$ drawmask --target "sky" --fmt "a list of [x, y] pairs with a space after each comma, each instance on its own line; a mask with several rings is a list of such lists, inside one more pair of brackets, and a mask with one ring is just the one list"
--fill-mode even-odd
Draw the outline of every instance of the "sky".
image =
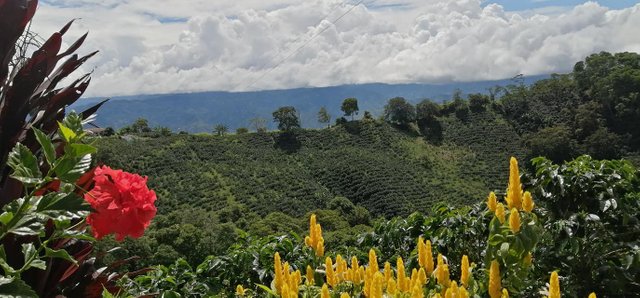
[[89, 35], [79, 54], [100, 50], [79, 72], [94, 72], [87, 96], [108, 96], [206, 91], [242, 91], [381, 82], [386, 83], [436, 83], [504, 79], [520, 74], [529, 75], [569, 72], [575, 63], [592, 53], [601, 51], [618, 52], [625, 51], [640, 52], [640, 1], [616, 0], [599, 1], [499, 0], [214, 0], [41, 0], [31, 29], [44, 37], [58, 30], [70, 19], [79, 18], [65, 36], [67, 46], [87, 31]]

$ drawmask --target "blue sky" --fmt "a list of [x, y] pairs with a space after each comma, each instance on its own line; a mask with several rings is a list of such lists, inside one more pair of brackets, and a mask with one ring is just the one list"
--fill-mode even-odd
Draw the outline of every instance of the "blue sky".
[[[572, 7], [586, 2], [588, 1], [572, 0], [502, 0], [485, 0], [483, 4], [496, 3], [502, 5], [507, 11], [520, 11], [541, 8], [551, 6], [561, 6]], [[638, 3], [638, 0], [600, 0], [595, 2], [612, 9], [618, 9], [630, 7]]]

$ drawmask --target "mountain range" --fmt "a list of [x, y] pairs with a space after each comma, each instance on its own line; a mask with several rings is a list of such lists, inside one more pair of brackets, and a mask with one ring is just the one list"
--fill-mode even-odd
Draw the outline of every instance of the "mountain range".
[[[220, 91], [174, 94], [143, 95], [115, 97], [100, 108], [95, 124], [101, 127], [112, 127], [117, 129], [130, 124], [140, 117], [147, 119], [150, 126], [164, 126], [174, 131], [201, 132], [210, 132], [216, 124], [223, 124], [232, 130], [241, 127], [249, 127], [250, 119], [258, 117], [267, 120], [268, 129], [276, 128], [270, 114], [280, 106], [294, 106], [299, 113], [302, 127], [309, 128], [317, 128], [322, 126], [317, 120], [317, 113], [320, 107], [325, 106], [332, 117], [332, 121], [341, 116], [340, 105], [345, 98], [354, 97], [359, 100], [360, 116], [367, 110], [376, 117], [382, 114], [383, 108], [388, 99], [399, 96], [415, 103], [427, 98], [439, 102], [449, 100], [458, 89], [462, 94], [479, 93], [486, 93], [489, 88], [497, 86], [505, 86], [516, 82], [512, 79], [503, 80], [438, 84], [385, 84], [379, 83], [371, 84], [351, 85], [244, 92], [224, 92]], [[80, 101], [70, 108], [81, 111], [102, 98], [88, 98]], [[523, 77], [523, 84], [530, 84], [547, 76]]]

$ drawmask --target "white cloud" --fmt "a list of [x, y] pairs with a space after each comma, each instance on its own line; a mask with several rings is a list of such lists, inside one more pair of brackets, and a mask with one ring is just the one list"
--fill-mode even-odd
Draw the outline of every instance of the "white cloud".
[[[68, 35], [72, 37], [91, 31], [83, 51], [100, 50], [101, 54], [93, 59], [83, 70], [95, 69], [89, 95], [113, 95], [221, 90], [269, 89], [374, 82], [426, 82], [465, 81], [506, 78], [522, 72], [528, 75], [568, 71], [575, 62], [596, 51], [640, 51], [640, 4], [623, 10], [610, 10], [591, 1], [572, 9], [545, 14], [538, 12], [506, 12], [498, 4], [482, 5], [480, 0], [445, 0], [367, 1], [354, 9], [335, 25], [330, 22], [351, 9], [351, 5], [335, 0], [294, 1], [290, 0], [265, 1], [255, 0], [236, 1], [62, 0], [53, 5], [44, 3], [36, 15], [34, 29], [41, 33], [55, 31], [72, 17], [82, 17]], [[275, 64], [304, 44], [304, 48], [273, 70]], [[318, 23], [326, 15], [328, 20]]]

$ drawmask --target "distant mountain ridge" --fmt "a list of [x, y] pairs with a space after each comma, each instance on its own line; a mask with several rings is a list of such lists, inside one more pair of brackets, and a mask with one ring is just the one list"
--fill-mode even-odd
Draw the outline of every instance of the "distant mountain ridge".
[[[388, 99], [399, 96], [415, 103], [426, 98], [440, 102], [449, 99], [458, 88], [463, 94], [476, 93], [486, 93], [488, 88], [498, 85], [503, 86], [514, 83], [514, 80], [499, 80], [461, 83], [435, 84], [384, 84], [380, 83], [356, 85], [345, 85], [341, 86], [243, 92], [208, 92], [173, 94], [145, 95], [114, 97], [99, 110], [96, 124], [102, 127], [111, 127], [118, 128], [131, 124], [135, 119], [142, 117], [148, 120], [151, 126], [165, 126], [175, 131], [210, 132], [216, 124], [223, 124], [233, 130], [239, 127], [249, 127], [249, 120], [258, 117], [266, 119], [270, 130], [276, 126], [272, 123], [271, 112], [282, 106], [294, 106], [299, 112], [302, 126], [308, 128], [317, 128], [322, 126], [317, 122], [317, 111], [324, 105], [332, 116], [332, 122], [341, 115], [340, 106], [344, 98], [354, 97], [359, 100], [360, 115], [368, 110], [375, 116], [380, 115]], [[83, 100], [70, 108], [80, 110], [100, 99], [93, 98]], [[524, 83], [529, 84], [549, 76], [524, 77]]]

